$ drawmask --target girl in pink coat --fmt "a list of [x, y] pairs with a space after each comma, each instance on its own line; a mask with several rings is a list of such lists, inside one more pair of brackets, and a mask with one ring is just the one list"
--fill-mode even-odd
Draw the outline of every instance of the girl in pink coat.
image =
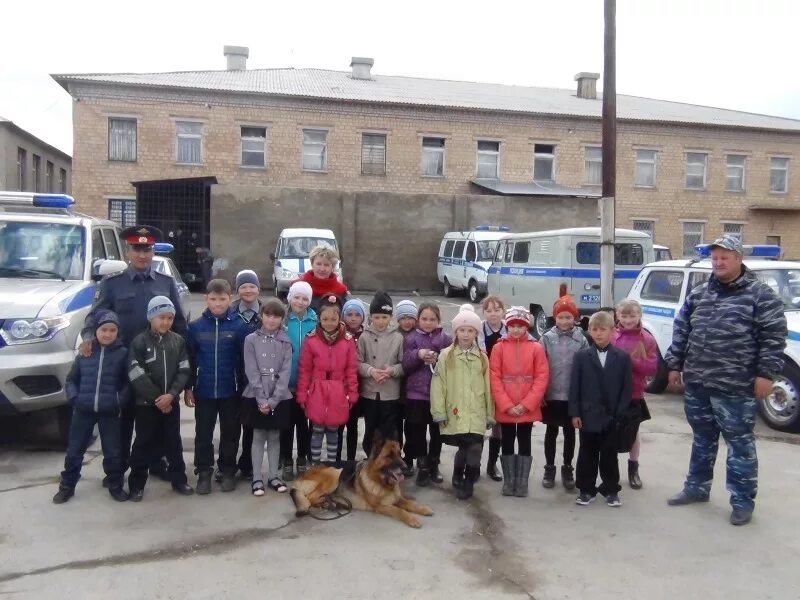
[[321, 461], [323, 435], [326, 439], [327, 461], [335, 461], [338, 442], [338, 428], [348, 421], [350, 408], [358, 399], [357, 353], [353, 336], [349, 333], [341, 319], [340, 307], [335, 296], [324, 298], [319, 310], [319, 322], [316, 329], [308, 335], [302, 347], [299, 365], [297, 392], [297, 402], [304, 410], [312, 425], [311, 448], [311, 457], [313, 464]]
[[630, 446], [628, 469], [629, 483], [632, 489], [640, 489], [643, 485], [638, 472], [640, 445], [640, 440], [638, 431], [640, 423], [651, 418], [644, 397], [646, 377], [656, 373], [658, 356], [657, 344], [652, 335], [642, 327], [641, 319], [642, 315], [641, 305], [635, 300], [625, 299], [618, 304], [616, 311], [618, 323], [612, 338], [612, 344], [628, 353], [630, 357], [632, 369], [632, 399], [629, 416], [632, 425], [629, 438]]

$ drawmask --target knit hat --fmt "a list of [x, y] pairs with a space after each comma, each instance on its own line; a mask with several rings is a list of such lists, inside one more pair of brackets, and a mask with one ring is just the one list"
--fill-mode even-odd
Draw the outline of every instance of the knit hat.
[[119, 319], [116, 313], [110, 310], [102, 309], [95, 314], [94, 321], [95, 327], [95, 331], [103, 325], [110, 323], [115, 324], [119, 329]]
[[531, 324], [531, 313], [523, 307], [519, 306], [511, 306], [506, 312], [504, 320], [506, 327], [509, 327], [513, 325], [520, 325], [528, 328]]
[[242, 285], [247, 284], [252, 284], [260, 289], [259, 279], [257, 275], [254, 271], [250, 270], [242, 270], [237, 274], [235, 282], [235, 289], [238, 290]]
[[459, 327], [470, 327], [480, 332], [481, 322], [472, 305], [464, 304], [461, 308], [459, 312], [452, 321], [453, 332], [455, 333]]
[[356, 298], [351, 298], [345, 302], [342, 308], [342, 315], [354, 311], [359, 313], [362, 318], [366, 318], [366, 309], [364, 303], [360, 300]]
[[149, 301], [147, 311], [147, 317], [149, 321], [162, 314], [170, 314], [174, 316], [176, 312], [174, 305], [168, 297], [164, 296], [155, 296]]
[[393, 313], [393, 303], [391, 297], [386, 292], [379, 290], [375, 294], [370, 304], [369, 309], [370, 314], [382, 314], [391, 316]]
[[403, 318], [410, 317], [414, 318], [416, 321], [418, 314], [418, 309], [415, 303], [410, 300], [402, 300], [395, 306], [395, 316], [398, 321]]
[[569, 312], [576, 319], [580, 318], [580, 314], [571, 295], [563, 295], [553, 304], [553, 317], [555, 318], [559, 314], [563, 312]]
[[309, 301], [312, 300], [313, 294], [312, 289], [310, 284], [304, 281], [297, 281], [291, 285], [287, 295], [287, 299], [291, 300], [293, 297], [298, 296], [306, 297]]

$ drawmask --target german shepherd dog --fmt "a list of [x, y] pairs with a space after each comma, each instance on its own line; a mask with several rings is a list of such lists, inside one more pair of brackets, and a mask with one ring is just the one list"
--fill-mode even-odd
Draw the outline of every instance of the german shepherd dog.
[[310, 507], [323, 505], [325, 497], [336, 492], [349, 500], [354, 509], [374, 512], [392, 517], [411, 527], [419, 528], [423, 525], [415, 515], [431, 516], [434, 512], [429, 508], [403, 497], [399, 485], [403, 478], [402, 471], [405, 465], [401, 457], [401, 446], [395, 441], [385, 441], [377, 436], [370, 457], [364, 462], [358, 463], [352, 476], [340, 477], [342, 469], [320, 465], [311, 468], [292, 483], [290, 494], [296, 508], [296, 516], [308, 515]]

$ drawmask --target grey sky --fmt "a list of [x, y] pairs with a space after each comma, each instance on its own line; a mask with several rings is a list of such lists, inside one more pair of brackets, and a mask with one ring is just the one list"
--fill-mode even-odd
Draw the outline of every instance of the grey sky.
[[[0, 52], [0, 114], [70, 154], [72, 145], [71, 99], [48, 75], [61, 72], [140, 72], [224, 69], [223, 44], [250, 46], [249, 68], [307, 67], [348, 70], [350, 56], [371, 56], [376, 60], [372, 73], [569, 88], [576, 72], [603, 70], [603, 0], [407, 0], [402, 3], [358, 0], [287, 2], [140, 1], [123, 5], [108, 2], [39, 0], [35, 3], [4, 3]], [[617, 0], [617, 92], [790, 117], [800, 119], [800, 78], [795, 76], [797, 24], [800, 20], [800, 3], [793, 0]]]

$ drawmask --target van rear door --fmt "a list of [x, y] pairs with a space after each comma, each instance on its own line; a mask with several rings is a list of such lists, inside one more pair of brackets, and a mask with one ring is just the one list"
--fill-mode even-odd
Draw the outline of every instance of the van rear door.
[[[574, 236], [572, 247], [572, 287], [579, 310], [597, 310], [600, 306], [600, 247], [599, 238], [592, 236]], [[639, 238], [628, 238], [621, 236], [616, 238], [615, 249], [614, 304], [627, 297], [634, 281], [646, 262], [652, 261], [653, 256], [652, 245], [645, 244], [646, 240]]]

